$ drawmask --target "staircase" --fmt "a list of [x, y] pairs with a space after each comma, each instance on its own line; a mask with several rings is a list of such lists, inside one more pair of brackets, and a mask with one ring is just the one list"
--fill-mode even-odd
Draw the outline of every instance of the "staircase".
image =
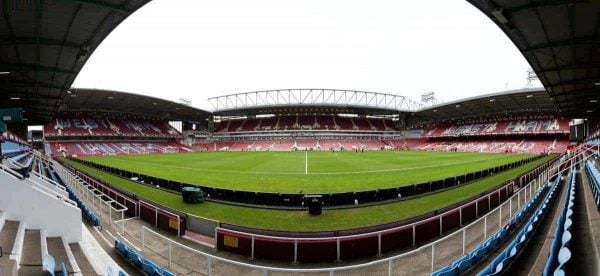
[[[69, 244], [61, 237], [47, 237], [47, 230], [34, 229], [26, 226], [24, 222], [6, 219], [7, 214], [0, 211], [0, 247], [2, 247], [3, 254], [0, 258], [0, 275], [44, 275], [44, 269], [53, 268], [56, 275], [61, 275], [62, 271], [62, 264], [64, 264], [65, 272], [69, 275], [97, 275], [102, 274], [92, 264], [84, 252], [79, 242]], [[48, 263], [51, 258], [54, 261], [51, 266]]]

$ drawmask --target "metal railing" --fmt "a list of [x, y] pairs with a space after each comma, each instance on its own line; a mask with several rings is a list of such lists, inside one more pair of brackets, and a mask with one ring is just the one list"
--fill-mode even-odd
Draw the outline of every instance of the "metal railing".
[[[62, 178], [76, 190], [78, 194], [85, 198], [95, 206], [98, 206], [100, 210], [99, 215], [101, 218], [103, 213], [108, 213], [108, 220], [109, 224], [113, 224], [113, 212], [120, 216], [121, 228], [123, 234], [125, 231], [125, 213], [128, 209], [128, 207], [113, 199], [94, 187], [78, 176], [66, 169], [62, 165], [55, 163], [52, 165]], [[106, 210], [102, 209], [106, 206]]]

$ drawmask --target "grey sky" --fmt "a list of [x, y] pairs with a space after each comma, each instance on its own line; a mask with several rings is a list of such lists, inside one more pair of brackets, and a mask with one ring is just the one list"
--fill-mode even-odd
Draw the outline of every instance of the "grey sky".
[[433, 0], [411, 1], [385, 0], [221, 0], [217, 1], [197, 0], [154, 0], [128, 18], [99, 46], [74, 83], [74, 87], [103, 88], [149, 95], [177, 101], [181, 97], [191, 98], [195, 107], [205, 108], [207, 97], [234, 93], [270, 89], [301, 88], [330, 88], [360, 90], [399, 94], [418, 101], [420, 93], [433, 90], [442, 102], [488, 93], [526, 87], [525, 72], [529, 66], [513, 44], [485, 15], [464, 0]]

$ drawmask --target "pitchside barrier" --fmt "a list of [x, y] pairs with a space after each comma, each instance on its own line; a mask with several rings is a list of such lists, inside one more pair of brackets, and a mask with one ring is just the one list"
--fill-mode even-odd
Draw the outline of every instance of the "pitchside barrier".
[[[355, 229], [349, 231], [363, 233], [348, 235], [341, 231], [331, 232], [318, 232], [325, 235], [319, 238], [311, 237], [291, 237], [289, 236], [305, 234], [288, 232], [286, 236], [276, 236], [264, 234], [270, 231], [259, 231], [263, 234], [257, 234], [251, 229], [240, 227], [235, 228], [249, 230], [244, 231], [222, 228], [228, 226], [223, 224], [216, 230], [216, 249], [233, 252], [253, 258], [260, 258], [299, 262], [336, 261], [346, 260], [359, 257], [370, 257], [398, 250], [404, 250], [418, 246], [445, 235], [473, 221], [481, 221], [483, 228], [487, 229], [488, 219], [491, 215], [487, 213], [494, 209], [499, 213], [493, 216], [513, 215], [513, 204], [520, 209], [524, 200], [529, 199], [533, 193], [540, 188], [540, 183], [545, 183], [549, 180], [550, 166], [548, 162], [518, 177], [497, 189], [466, 201], [459, 205], [434, 212], [429, 218], [422, 218], [415, 222], [380, 231], [375, 231], [371, 228]], [[482, 236], [486, 237], [491, 233], [484, 229]], [[531, 179], [528, 185], [524, 186], [525, 179]], [[496, 208], [500, 205], [506, 207]]]
[[187, 223], [186, 228], [194, 232], [199, 233], [206, 236], [213, 237], [216, 229], [220, 225], [219, 221], [209, 219], [196, 216], [187, 213]]
[[[423, 183], [390, 188], [356, 192], [332, 193], [322, 194], [323, 207], [354, 206], [356, 201], [360, 205], [378, 203], [376, 202], [406, 200], [431, 193], [441, 191], [470, 183], [476, 180], [508, 170], [525, 164], [543, 157], [543, 155], [528, 158], [503, 165], [471, 173]], [[139, 183], [154, 186], [158, 186], [163, 189], [179, 193], [183, 187], [190, 186], [199, 187], [211, 200], [222, 201], [232, 203], [284, 207], [291, 209], [304, 209], [302, 205], [304, 194], [268, 193], [262, 192], [231, 190], [180, 182], [147, 175], [99, 164], [85, 160], [77, 159], [71, 159], [78, 162], [129, 180], [135, 179]], [[527, 178], [519, 181], [519, 186], [529, 182]]]

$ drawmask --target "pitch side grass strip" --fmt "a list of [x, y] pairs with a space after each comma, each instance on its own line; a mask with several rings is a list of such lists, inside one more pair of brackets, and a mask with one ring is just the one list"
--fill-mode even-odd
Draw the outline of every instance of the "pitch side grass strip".
[[[530, 154], [451, 153], [443, 152], [395, 151], [372, 151], [362, 153], [346, 152], [221, 152], [176, 154], [87, 157], [81, 159], [96, 163], [165, 179], [225, 189], [262, 192], [301, 193], [326, 193], [368, 190], [390, 188], [442, 179], [510, 163], [534, 156]], [[308, 165], [305, 163], [308, 154]]]
[[503, 172], [452, 190], [415, 199], [393, 203], [367, 207], [324, 211], [321, 216], [309, 216], [307, 211], [289, 211], [236, 206], [211, 202], [207, 202], [197, 205], [184, 204], [180, 195], [141, 185], [81, 164], [70, 160], [62, 160], [70, 165], [96, 178], [104, 181], [131, 193], [165, 206], [190, 214], [215, 220], [230, 224], [262, 229], [289, 231], [327, 231], [358, 228], [383, 224], [418, 216], [462, 201], [494, 188], [543, 163], [551, 160], [554, 156], [547, 156], [517, 168]]

